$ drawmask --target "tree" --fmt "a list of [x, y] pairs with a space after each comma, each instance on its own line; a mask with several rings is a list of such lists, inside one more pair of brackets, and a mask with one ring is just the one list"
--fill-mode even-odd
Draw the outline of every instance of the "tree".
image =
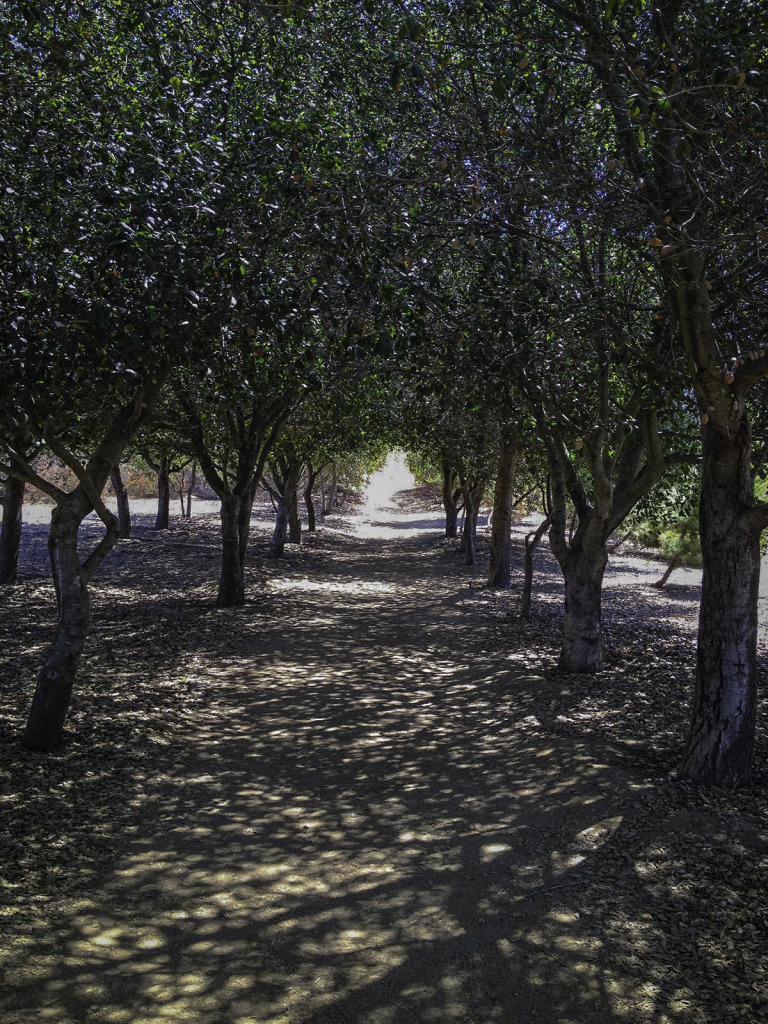
[[757, 679], [756, 654], [760, 532], [768, 525], [768, 506], [755, 501], [749, 396], [768, 372], [768, 354], [763, 344], [767, 298], [762, 267], [765, 230], [758, 217], [766, 174], [763, 148], [768, 100], [764, 85], [768, 12], [758, 3], [677, 2], [638, 12], [635, 5], [609, 5], [602, 16], [590, 3], [545, 4], [564, 21], [574, 41], [574, 59], [586, 58], [612, 118], [615, 144], [614, 171], [632, 185], [647, 214], [646, 244], [657, 262], [673, 303], [678, 327], [676, 340], [686, 361], [702, 425], [703, 460], [699, 519], [703, 573], [694, 709], [680, 774], [702, 783], [733, 786], [747, 779], [754, 741]]

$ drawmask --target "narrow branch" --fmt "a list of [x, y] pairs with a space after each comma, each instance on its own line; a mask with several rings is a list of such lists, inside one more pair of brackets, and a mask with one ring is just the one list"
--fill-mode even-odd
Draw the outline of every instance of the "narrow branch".
[[15, 452], [9, 450], [10, 467], [0, 462], [0, 470], [25, 481], [25, 482], [34, 486], [50, 497], [57, 503], [66, 496], [67, 492], [46, 480], [34, 471], [29, 463]]

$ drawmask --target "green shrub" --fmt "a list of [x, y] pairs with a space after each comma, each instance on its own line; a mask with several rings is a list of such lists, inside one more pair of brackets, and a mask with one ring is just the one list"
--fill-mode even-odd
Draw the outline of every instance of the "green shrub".
[[667, 526], [660, 532], [658, 547], [663, 557], [669, 561], [677, 564], [700, 568], [702, 564], [702, 557], [699, 536], [697, 516], [690, 516]]

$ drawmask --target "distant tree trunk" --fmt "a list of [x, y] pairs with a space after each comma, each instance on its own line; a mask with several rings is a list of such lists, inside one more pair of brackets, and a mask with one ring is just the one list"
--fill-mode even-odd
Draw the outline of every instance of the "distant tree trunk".
[[446, 517], [445, 532], [445, 538], [454, 539], [458, 536], [458, 524], [459, 506], [457, 500], [461, 492], [458, 486], [458, 475], [454, 469], [447, 460], [443, 460], [443, 474], [442, 497]]
[[288, 527], [288, 511], [285, 499], [282, 495], [278, 500], [278, 504], [274, 529], [270, 544], [269, 555], [273, 558], [279, 558], [283, 557]]
[[159, 531], [169, 529], [170, 501], [170, 463], [166, 457], [162, 456], [155, 467], [157, 475], [158, 487], [158, 506], [154, 529]]
[[318, 470], [309, 465], [307, 472], [307, 479], [303, 494], [307, 513], [307, 529], [310, 534], [316, 532], [316, 514], [313, 499], [313, 491], [316, 479], [318, 474]]
[[464, 528], [462, 533], [461, 548], [464, 554], [464, 565], [475, 565], [477, 561], [476, 536], [477, 530], [477, 520], [484, 490], [484, 482], [482, 483], [474, 483], [463, 488], [463, 499], [465, 515]]
[[22, 524], [22, 511], [25, 486], [25, 482], [9, 475], [6, 480], [3, 501], [3, 518], [0, 530], [0, 584], [14, 583], [17, 578], [17, 572]]
[[298, 507], [298, 487], [292, 492], [290, 503], [288, 509], [288, 542], [294, 544], [301, 544], [302, 529]]
[[117, 514], [119, 534], [120, 539], [130, 539], [132, 530], [132, 526], [128, 493], [118, 465], [114, 465], [110, 472], [110, 479], [117, 503]]
[[534, 554], [544, 534], [549, 528], [551, 521], [549, 515], [542, 520], [537, 530], [528, 534], [525, 539], [524, 564], [524, 578], [521, 599], [521, 618], [528, 619], [532, 618], [532, 592], [534, 568]]
[[745, 417], [740, 428], [729, 433], [704, 427], [704, 455], [700, 500], [700, 534], [703, 566], [695, 696], [690, 729], [680, 769], [681, 775], [703, 784], [734, 787], [748, 778], [753, 750], [757, 699], [757, 615], [760, 562], [759, 541], [767, 510], [754, 505], [750, 463], [751, 433]]
[[660, 589], [664, 587], [673, 572], [682, 565], [683, 557], [678, 555], [673, 557], [666, 569], [661, 578], [651, 585]]
[[518, 449], [517, 438], [513, 427], [509, 426], [504, 429], [497, 470], [492, 518], [492, 528], [488, 585], [495, 588], [509, 588], [511, 580], [511, 526], [516, 466]]
[[275, 459], [272, 464], [272, 476], [278, 488], [279, 494], [275, 525], [269, 551], [270, 557], [277, 558], [283, 557], [285, 544], [288, 534], [292, 510], [297, 504], [297, 495], [301, 474], [302, 467], [299, 460], [292, 458]]
[[186, 513], [182, 508], [182, 514], [186, 519], [191, 519], [192, 498], [194, 489], [196, 484], [197, 466], [197, 462], [193, 460], [191, 471], [190, 480], [187, 491], [186, 500]]

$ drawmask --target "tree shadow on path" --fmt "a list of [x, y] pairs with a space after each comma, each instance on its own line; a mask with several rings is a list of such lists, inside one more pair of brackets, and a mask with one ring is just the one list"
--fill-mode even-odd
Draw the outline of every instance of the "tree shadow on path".
[[[292, 571], [270, 569], [266, 599], [227, 613], [198, 605], [188, 609], [187, 640], [174, 655], [196, 710], [168, 747], [158, 750], [158, 783], [120, 860], [95, 889], [67, 902], [5, 959], [4, 1024], [49, 1020], [61, 1024], [139, 1024], [180, 1020], [205, 1024], [413, 1024], [437, 1022], [576, 1024], [643, 1020], [694, 1021], [683, 1002], [652, 984], [627, 960], [624, 971], [606, 967], [604, 918], [591, 902], [606, 881], [627, 872], [644, 888], [632, 865], [654, 837], [636, 826], [637, 809], [654, 785], [645, 768], [626, 759], [619, 744], [573, 729], [557, 733], [557, 721], [577, 715], [582, 696], [561, 678], [500, 653], [493, 621], [478, 620], [462, 570], [446, 572], [445, 552], [423, 537], [384, 542], [345, 537], [344, 547]], [[663, 957], [663, 937], [649, 924], [637, 936]], [[651, 885], [643, 894], [651, 904], [660, 895]], [[155, 619], [167, 613], [167, 601], [158, 601]]]

